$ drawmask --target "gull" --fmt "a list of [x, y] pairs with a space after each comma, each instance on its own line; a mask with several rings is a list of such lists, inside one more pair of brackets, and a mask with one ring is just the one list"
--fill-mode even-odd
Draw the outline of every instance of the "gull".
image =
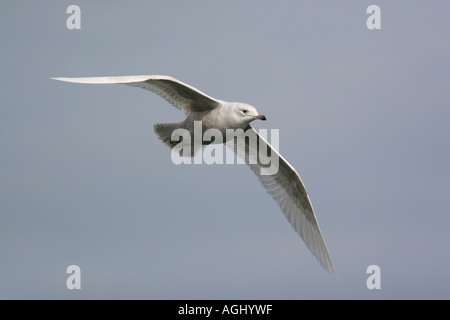
[[[155, 124], [154, 130], [161, 140], [171, 148], [175, 147], [177, 141], [172, 141], [171, 136], [174, 131], [181, 128], [192, 132], [194, 122], [201, 121], [203, 125], [203, 130], [214, 128], [224, 133], [228, 129], [242, 129], [245, 133], [249, 132], [257, 137], [257, 145], [251, 144], [245, 139], [245, 144], [233, 143], [235, 153], [241, 157], [259, 179], [261, 184], [278, 204], [293, 228], [300, 236], [308, 248], [326, 271], [337, 276], [336, 270], [333, 264], [318, 224], [311, 202], [301, 178], [293, 166], [282, 157], [250, 124], [253, 120], [266, 120], [265, 116], [260, 114], [253, 106], [245, 103], [224, 101], [210, 97], [197, 89], [170, 76], [156, 75], [138, 75], [132, 76], [94, 77], [70, 78], [61, 77], [52, 79], [67, 82], [89, 84], [124, 84], [145, 89], [156, 93], [177, 108], [186, 112], [187, 117], [183, 122]], [[253, 151], [262, 147], [279, 157], [278, 171], [274, 174], [261, 174], [261, 170], [267, 166], [267, 162], [260, 161], [258, 157], [252, 157]], [[187, 156], [194, 156], [194, 152]]]

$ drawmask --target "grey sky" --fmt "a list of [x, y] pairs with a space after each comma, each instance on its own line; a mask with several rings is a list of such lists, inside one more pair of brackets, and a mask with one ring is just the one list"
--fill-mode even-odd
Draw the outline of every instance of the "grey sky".
[[[425, 298], [450, 299], [450, 257], [448, 253], [450, 214], [450, 61], [450, 5], [448, 1], [162, 1], [7, 1], [0, 8], [0, 89], [0, 298], [289, 299], [322, 298], [402, 299]], [[340, 279], [331, 278], [320, 266], [249, 169], [243, 165], [173, 165], [168, 148], [153, 134], [153, 123], [183, 120], [185, 115], [154, 94], [139, 89], [116, 85], [79, 85], [51, 81], [49, 77], [167, 74], [187, 83], [216, 98], [249, 103], [268, 118], [254, 127], [280, 130], [280, 152], [298, 170], [309, 192], [318, 220]], [[66, 267], [72, 264], [81, 266], [82, 290], [69, 291], [66, 287]], [[73, 3], [81, 7], [81, 30], [66, 29], [66, 8]], [[366, 268], [373, 263], [381, 267], [381, 290], [366, 289]], [[366, 29], [367, 7], [373, 3], [381, 6], [381, 30]]]

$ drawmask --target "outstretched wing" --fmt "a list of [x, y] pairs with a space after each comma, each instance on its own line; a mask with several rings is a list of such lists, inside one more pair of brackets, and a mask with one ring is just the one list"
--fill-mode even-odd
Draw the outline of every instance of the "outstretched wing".
[[[262, 185], [267, 191], [276, 201], [292, 226], [303, 240], [309, 249], [324, 268], [330, 273], [337, 274], [323, 238], [310, 200], [304, 185], [300, 177], [294, 168], [262, 137], [250, 125], [245, 132], [246, 138], [243, 135], [235, 137], [235, 139], [227, 142], [227, 146], [233, 148], [237, 155], [242, 158], [259, 179]], [[271, 165], [270, 161], [277, 158], [278, 156], [278, 170], [268, 170]], [[240, 144], [238, 139], [242, 139]], [[259, 152], [263, 148], [264, 152]]]
[[217, 107], [220, 102], [191, 86], [169, 76], [155, 75], [151, 76], [145, 75], [139, 75], [137, 76], [125, 76], [103, 77], [64, 78], [52, 78], [52, 79], [66, 82], [90, 84], [124, 84], [149, 90], [157, 94], [179, 109], [184, 109], [187, 113], [196, 112], [208, 111]]

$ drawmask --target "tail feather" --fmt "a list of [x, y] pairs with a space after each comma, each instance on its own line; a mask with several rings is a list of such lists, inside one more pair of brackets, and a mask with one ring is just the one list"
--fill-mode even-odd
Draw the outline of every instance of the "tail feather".
[[190, 136], [190, 133], [186, 138], [180, 135], [179, 140], [172, 140], [172, 133], [177, 129], [183, 128], [183, 122], [179, 122], [177, 123], [160, 123], [154, 125], [154, 131], [162, 141], [172, 149], [179, 152], [180, 156], [185, 157], [193, 157], [202, 149], [202, 145], [196, 145], [193, 140], [193, 137]]
[[158, 136], [161, 141], [162, 141], [171, 148], [172, 148], [180, 142], [178, 141], [173, 141], [171, 140], [172, 132], [177, 129], [182, 128], [182, 126], [183, 122], [179, 122], [177, 123], [159, 123], [154, 125], [154, 130], [155, 132]]

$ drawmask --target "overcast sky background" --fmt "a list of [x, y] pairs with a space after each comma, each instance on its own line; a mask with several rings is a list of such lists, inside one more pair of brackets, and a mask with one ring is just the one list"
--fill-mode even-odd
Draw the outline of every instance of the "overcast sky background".
[[[450, 2], [436, 1], [3, 1], [0, 6], [0, 270], [0, 298], [33, 298], [258, 299], [450, 299], [450, 40]], [[169, 149], [154, 136], [153, 123], [181, 121], [185, 115], [155, 94], [128, 86], [68, 84], [50, 80], [50, 76], [95, 76], [161, 74], [173, 76], [218, 99], [252, 103], [269, 121], [255, 123], [255, 128], [280, 129], [280, 152], [299, 172], [309, 192], [323, 235], [341, 279], [327, 275], [289, 224], [275, 202], [245, 165], [173, 165]], [[73, 3], [81, 7], [81, 30], [66, 29], [66, 8]], [[366, 289], [366, 268], [373, 263], [381, 267], [381, 290]], [[81, 266], [81, 290], [66, 289], [66, 268], [73, 264]], [[367, 9], [372, 3], [381, 6], [381, 30], [366, 29]]]

